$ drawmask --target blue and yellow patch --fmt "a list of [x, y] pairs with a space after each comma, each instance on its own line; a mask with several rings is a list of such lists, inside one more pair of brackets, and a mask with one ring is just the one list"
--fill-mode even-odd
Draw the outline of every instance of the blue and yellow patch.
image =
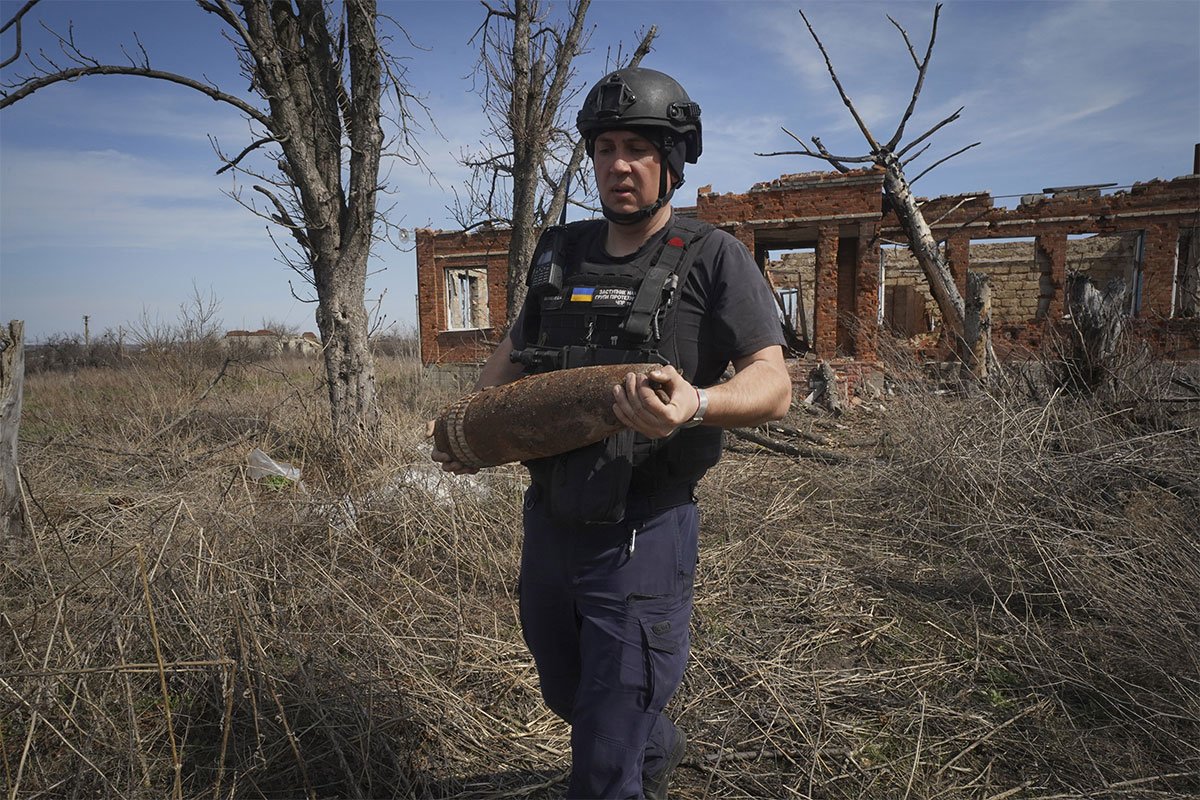
[[571, 298], [571, 302], [592, 302], [596, 289], [593, 287], [575, 287], [572, 291]]

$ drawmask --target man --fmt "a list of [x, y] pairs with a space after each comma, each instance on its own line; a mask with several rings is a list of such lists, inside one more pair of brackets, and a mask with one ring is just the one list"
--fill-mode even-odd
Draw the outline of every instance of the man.
[[[684, 162], [695, 163], [702, 149], [700, 109], [673, 78], [649, 69], [623, 69], [606, 76], [589, 92], [576, 121], [585, 140], [606, 221], [581, 222], [549, 232], [539, 245], [529, 277], [529, 297], [512, 330], [483, 367], [477, 389], [507, 383], [527, 373], [595, 363], [663, 363], [647, 375], [628, 374], [613, 390], [614, 413], [629, 429], [596, 445], [529, 463], [532, 481], [525, 497], [520, 609], [523, 633], [537, 665], [544, 699], [572, 728], [572, 769], [567, 798], [665, 798], [669, 774], [683, 757], [685, 737], [662, 712], [682, 680], [687, 655], [699, 522], [692, 489], [720, 456], [721, 428], [761, 424], [784, 416], [791, 401], [791, 384], [782, 356], [782, 335], [771, 293], [746, 248], [729, 234], [672, 214], [671, 195], [683, 182]], [[436, 449], [431, 456], [449, 472], [471, 471]], [[728, 381], [719, 382], [730, 363], [736, 371]]]

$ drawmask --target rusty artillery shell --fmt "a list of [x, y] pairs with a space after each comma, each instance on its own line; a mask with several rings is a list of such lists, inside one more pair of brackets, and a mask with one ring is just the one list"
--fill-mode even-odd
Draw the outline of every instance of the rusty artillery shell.
[[612, 387], [622, 381], [627, 373], [643, 374], [658, 368], [656, 364], [638, 363], [583, 367], [524, 377], [512, 383], [487, 389], [462, 397], [443, 410], [435, 425], [434, 435], [436, 447], [466, 466], [479, 468], [561, 454], [597, 441], [624, 428], [613, 413]]

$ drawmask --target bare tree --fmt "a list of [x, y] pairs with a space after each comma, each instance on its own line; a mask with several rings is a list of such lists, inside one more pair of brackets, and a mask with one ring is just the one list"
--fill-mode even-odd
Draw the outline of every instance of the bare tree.
[[[257, 100], [253, 103], [202, 80], [154, 68], [140, 41], [128, 64], [104, 64], [78, 49], [71, 32], [56, 35], [60, 54], [28, 53], [23, 61], [25, 73], [6, 78], [0, 94], [0, 110], [50, 85], [93, 75], [133, 75], [185, 86], [239, 111], [250, 123], [253, 141], [236, 155], [225, 155], [214, 141], [223, 168], [240, 174], [268, 204], [261, 209], [252, 201], [235, 198], [288, 232], [293, 242], [286, 246], [276, 243], [285, 260], [312, 284], [317, 302], [316, 320], [323, 342], [334, 435], [372, 428], [377, 421], [375, 370], [368, 344], [368, 315], [364, 304], [368, 257], [381, 225], [377, 211], [381, 152], [385, 139], [381, 122], [383, 98], [392, 101], [400, 146], [410, 161], [420, 159], [410, 137], [412, 95], [405, 84], [403, 66], [386, 52], [375, 0], [343, 0], [338, 6], [317, 0], [197, 0], [197, 7], [222, 19], [240, 66]], [[1, 63], [6, 67], [22, 56], [21, 19], [38, 1], [30, 0], [3, 27], [16, 29], [16, 51]]]
[[[870, 130], [841, 83], [823, 43], [802, 10], [800, 14], [822, 55], [831, 78], [842, 100], [870, 147], [870, 154], [859, 156], [833, 155], [816, 136], [811, 137], [812, 147], [791, 131], [784, 129], [803, 149], [757, 154], [766, 156], [801, 155], [823, 160], [841, 172], [849, 172], [848, 164], [871, 164], [883, 169], [885, 193], [909, 241], [910, 248], [925, 274], [944, 323], [955, 338], [961, 356], [979, 378], [996, 369], [995, 356], [990, 344], [990, 328], [984, 319], [969, 326], [974, 336], [988, 337], [978, 348], [975, 339], [967, 340], [967, 307], [941, 250], [911, 190], [911, 184], [937, 166], [979, 144], [975, 142], [939, 160], [910, 180], [906, 176], [904, 167], [925, 152], [927, 145], [906, 159], [906, 155], [940, 129], [959, 118], [962, 107], [907, 143], [903, 143], [906, 127], [913, 114], [923, 86], [935, 43], [941, 7], [939, 3], [935, 8], [929, 39], [923, 56], [919, 57], [905, 29], [889, 15], [888, 20], [899, 30], [917, 73], [910, 100], [892, 136], [886, 141], [879, 140]], [[975, 298], [971, 304], [977, 308], [985, 306], [983, 299]], [[987, 282], [979, 282], [981, 290]]]
[[18, 451], [19, 430], [23, 397], [24, 367], [24, 322], [12, 319], [7, 325], [0, 325], [0, 550], [25, 529], [21, 502]]
[[[585, 154], [584, 143], [576, 138], [569, 120], [564, 120], [563, 105], [577, 94], [573, 63], [585, 46], [584, 23], [590, 0], [575, 0], [564, 22], [551, 22], [549, 4], [539, 0], [506, 0], [497, 8], [482, 0], [487, 15], [472, 41], [479, 41], [480, 56], [475, 69], [490, 126], [480, 150], [463, 156], [462, 163], [473, 170], [469, 183], [451, 211], [464, 229], [489, 224], [511, 227], [506, 305], [510, 324], [524, 300], [524, 276], [540, 234], [561, 215], [571, 196], [570, 186], [580, 170]], [[657, 31], [653, 26], [644, 36], [627, 65], [635, 67], [649, 50]]]

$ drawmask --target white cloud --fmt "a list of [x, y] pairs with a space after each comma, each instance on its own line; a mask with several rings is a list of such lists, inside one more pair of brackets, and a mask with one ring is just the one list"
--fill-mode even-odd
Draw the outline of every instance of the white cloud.
[[[805, 14], [815, 30], [843, 82], [857, 83], [857, 79], [869, 76], [879, 54], [902, 46], [900, 36], [886, 20], [887, 6], [879, 3], [843, 3], [817, 3], [805, 8]], [[801, 81], [806, 92], [818, 96], [832, 89], [825, 61], [793, 3], [747, 2], [738, 4], [733, 14], [745, 36], [790, 70], [793, 77]]]
[[[941, 168], [972, 188], [1001, 187], [1010, 179], [1022, 181], [1021, 189], [1029, 189], [1040, 175], [1070, 171], [1077, 181], [1115, 179], [1114, 166], [1138, 180], [1154, 176], [1162, 163], [1183, 160], [1200, 127], [1196, 90], [1200, 77], [1194, 39], [1200, 24], [1200, 6], [1189, 3], [1014, 2], [1010, 3], [952, 3], [943, 8], [933, 58], [914, 118], [906, 126], [908, 142], [964, 105], [962, 118], [933, 135], [931, 151], [913, 166], [917, 169], [975, 140], [984, 144]], [[885, 18], [890, 13], [906, 27], [918, 54], [924, 53], [930, 15], [928, 7], [911, 4], [820, 3], [805, 9], [829, 52], [842, 83], [877, 138], [890, 136], [911, 94], [915, 70], [898, 32]], [[748, 82], [745, 103], [774, 103], [790, 129], [806, 139], [816, 133], [834, 153], [863, 153], [865, 143], [825, 71], [824, 61], [792, 5], [743, 3], [738, 13], [745, 36], [761, 49], [763, 63], [756, 65], [762, 91], [752, 92]], [[780, 132], [771, 149], [792, 149], [789, 140]]]
[[92, 249], [122, 248], [186, 247], [210, 241], [216, 232], [229, 245], [261, 239], [264, 224], [219, 192], [233, 188], [232, 180], [203, 175], [165, 163], [113, 150], [93, 151], [44, 150], [6, 147], [2, 173], [4, 188], [3, 249], [11, 253], [38, 246], [49, 239], [62, 246], [73, 240]]
[[228, 104], [215, 102], [192, 89], [143, 78], [100, 76], [73, 83], [62, 83], [40, 90], [37, 95], [6, 110], [6, 114], [20, 114], [23, 118], [17, 125], [41, 127], [56, 136], [69, 135], [73, 137], [145, 137], [165, 143], [176, 142], [195, 145], [197, 156], [207, 156], [216, 164], [207, 140], [210, 135], [219, 139], [223, 146], [236, 152], [255, 139], [241, 111]]

